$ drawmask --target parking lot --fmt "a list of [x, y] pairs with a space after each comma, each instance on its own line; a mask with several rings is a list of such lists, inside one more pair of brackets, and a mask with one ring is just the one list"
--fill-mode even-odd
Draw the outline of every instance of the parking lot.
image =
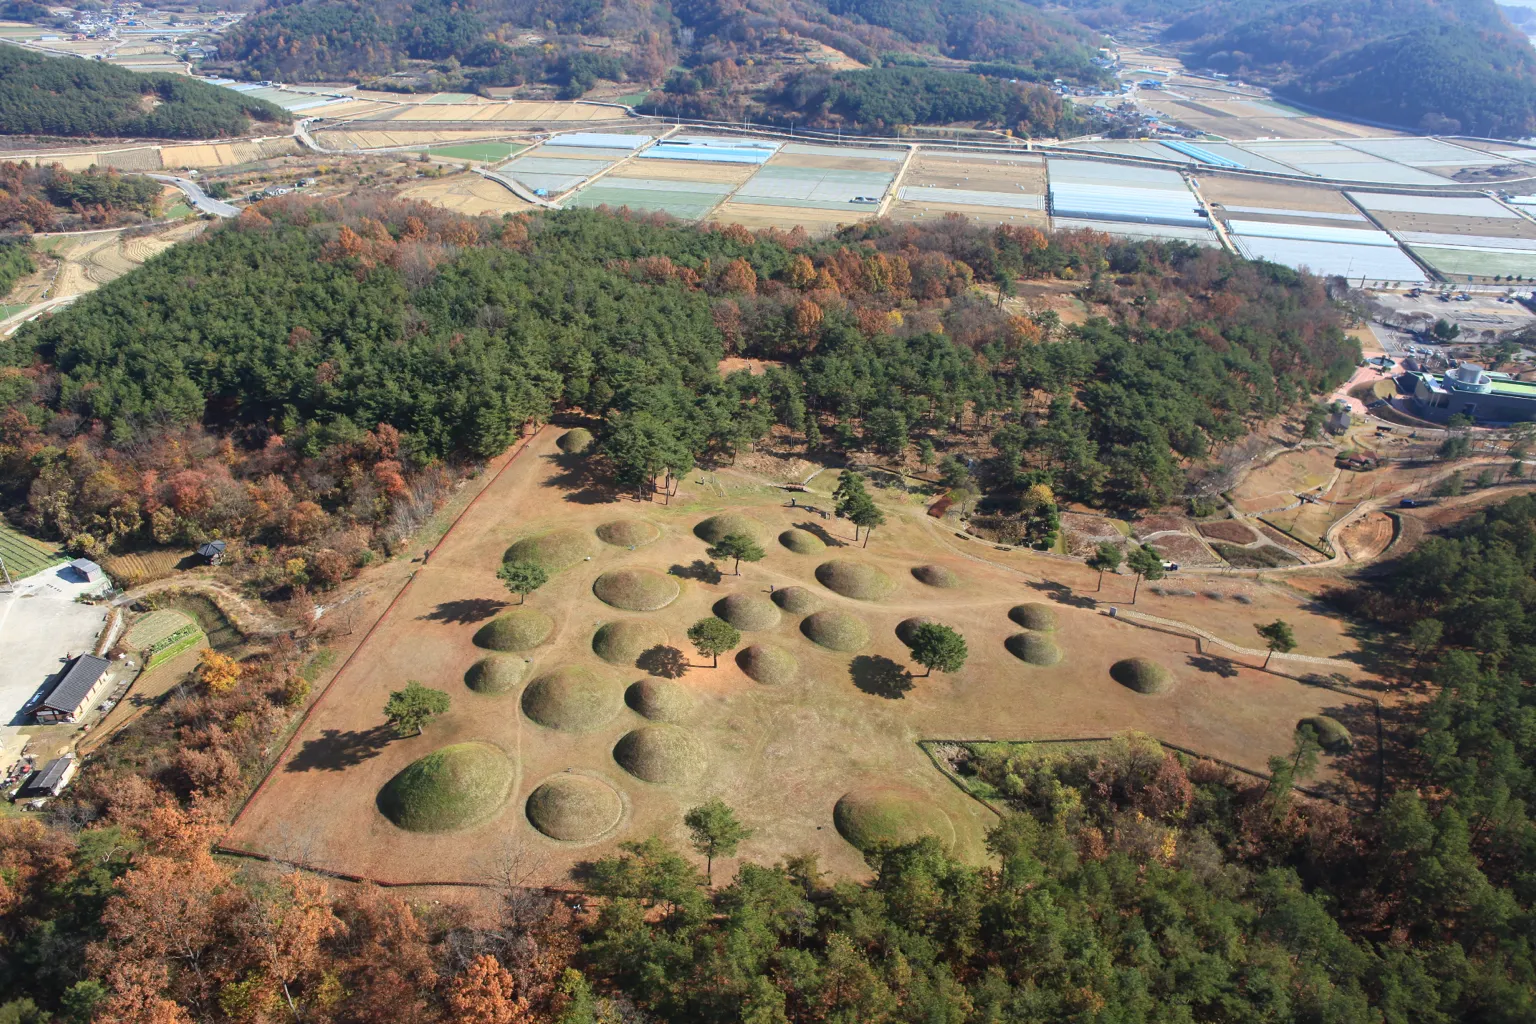
[[0, 660], [0, 724], [20, 725], [25, 721], [22, 711], [30, 699], [48, 685], [71, 657], [91, 651], [106, 619], [106, 607], [77, 603], [76, 597], [104, 588], [105, 582], [85, 583], [69, 566], [56, 567], [17, 582], [14, 594], [0, 594], [0, 641], [6, 656]]

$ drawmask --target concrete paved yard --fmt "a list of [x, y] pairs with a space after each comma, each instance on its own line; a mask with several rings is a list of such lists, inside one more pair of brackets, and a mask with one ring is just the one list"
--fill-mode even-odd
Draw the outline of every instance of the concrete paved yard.
[[105, 607], [75, 603], [76, 596], [103, 588], [105, 582], [86, 583], [69, 567], [61, 565], [18, 582], [14, 594], [0, 594], [0, 704], [0, 723], [23, 724], [22, 708], [32, 696], [42, 690], [64, 666], [68, 658], [91, 650], [108, 614]]

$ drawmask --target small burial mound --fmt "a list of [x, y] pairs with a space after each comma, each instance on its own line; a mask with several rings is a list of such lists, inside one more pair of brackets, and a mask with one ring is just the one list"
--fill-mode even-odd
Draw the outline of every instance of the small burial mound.
[[686, 783], [698, 777], [705, 768], [706, 760], [702, 747], [690, 732], [675, 725], [658, 724], [643, 727], [625, 734], [614, 747], [613, 755], [617, 763], [632, 775], [644, 781], [662, 784]]
[[1008, 613], [1011, 620], [1023, 628], [1040, 632], [1050, 632], [1056, 630], [1058, 626], [1056, 611], [1048, 605], [1037, 603], [1026, 603], [1012, 607]]
[[797, 528], [792, 528], [784, 531], [779, 535], [779, 541], [782, 546], [795, 553], [805, 555], [813, 555], [818, 554], [826, 550], [826, 545], [820, 538], [810, 531]]
[[752, 594], [734, 594], [720, 600], [713, 607], [713, 612], [739, 630], [751, 631], [773, 628], [779, 624], [782, 617], [779, 607], [767, 598]]
[[815, 613], [802, 620], [801, 631], [811, 641], [828, 649], [841, 652], [855, 652], [867, 645], [870, 639], [868, 629], [860, 620], [840, 611], [828, 610]]
[[820, 610], [821, 600], [811, 591], [801, 586], [791, 586], [775, 590], [771, 596], [773, 601], [783, 610], [792, 614], [804, 615]]
[[641, 568], [627, 568], [610, 571], [599, 576], [593, 586], [593, 592], [601, 601], [615, 608], [632, 611], [654, 611], [666, 607], [676, 599], [681, 587], [676, 579], [653, 570]]
[[554, 628], [553, 620], [543, 612], [533, 608], [515, 608], [481, 627], [472, 639], [476, 645], [486, 649], [503, 652], [512, 652], [528, 650], [541, 644], [548, 639]]
[[885, 573], [871, 565], [846, 559], [833, 559], [818, 566], [815, 572], [817, 580], [829, 589], [843, 596], [866, 601], [878, 600], [889, 595], [894, 588], [894, 582]]
[[602, 659], [616, 665], [634, 666], [642, 653], [653, 648], [666, 645], [668, 637], [665, 631], [657, 624], [642, 620], [619, 620], [602, 625], [595, 633], [592, 642], [593, 652]]
[[1034, 632], [1022, 632], [1008, 637], [1005, 641], [1005, 646], [1014, 656], [1028, 664], [1041, 667], [1056, 665], [1062, 658], [1062, 653], [1059, 647], [1049, 638]]
[[1163, 666], [1149, 659], [1138, 657], [1134, 657], [1115, 662], [1111, 667], [1110, 674], [1119, 683], [1139, 693], [1154, 694], [1166, 691], [1173, 683], [1172, 673]]
[[546, 727], [572, 732], [587, 732], [600, 727], [613, 719], [623, 707], [623, 694], [619, 684], [578, 667], [562, 667], [541, 675], [532, 681], [523, 693], [522, 708], [529, 719]]
[[506, 799], [516, 779], [516, 764], [498, 747], [483, 742], [468, 742], [444, 747], [413, 762], [387, 782], [378, 795], [377, 806], [386, 817], [401, 829], [420, 832], [443, 832], [466, 828], [483, 822], [495, 815]]
[[1353, 739], [1347, 728], [1335, 719], [1327, 716], [1311, 716], [1298, 721], [1298, 729], [1302, 726], [1310, 726], [1316, 732], [1319, 744], [1325, 752], [1332, 754], [1348, 753], [1353, 747]]
[[561, 451], [567, 454], [582, 454], [591, 448], [594, 439], [592, 433], [585, 428], [575, 428], [562, 435], [556, 442]]
[[540, 832], [550, 838], [566, 842], [587, 842], [597, 839], [615, 827], [623, 816], [623, 801], [613, 787], [599, 778], [567, 772], [555, 775], [538, 786], [530, 795], [526, 803], [526, 812], [529, 822]]
[[576, 564], [592, 554], [593, 549], [590, 536], [584, 532], [573, 529], [563, 529], [518, 541], [509, 547], [503, 557], [504, 562], [536, 564], [552, 574]]
[[953, 825], [946, 814], [928, 796], [917, 790], [897, 785], [870, 785], [849, 791], [838, 800], [833, 811], [834, 824], [840, 834], [855, 847], [866, 852], [913, 842], [926, 835], [932, 835], [947, 847], [953, 844], [955, 837]]
[[660, 538], [660, 529], [647, 520], [613, 520], [598, 526], [595, 531], [597, 537], [604, 543], [618, 547], [637, 548], [653, 542]]
[[779, 647], [767, 644], [754, 644], [740, 650], [736, 656], [737, 665], [745, 675], [759, 683], [767, 685], [781, 685], [793, 682], [798, 677], [799, 667], [793, 655]]
[[750, 537], [762, 545], [767, 535], [766, 528], [757, 520], [743, 514], [735, 513], [725, 513], [708, 518], [697, 525], [694, 531], [699, 538], [711, 544], [717, 543], [728, 535], [741, 535]]
[[653, 721], [675, 723], [686, 717], [693, 710], [694, 698], [687, 688], [671, 680], [654, 678], [647, 678], [633, 683], [625, 692], [625, 702], [635, 712]]
[[959, 587], [962, 582], [958, 574], [948, 567], [936, 565], [919, 565], [910, 570], [913, 577], [923, 584], [937, 588], [950, 589]]
[[934, 619], [920, 616], [902, 620], [895, 628], [895, 632], [899, 640], [904, 644], [910, 647], [917, 628], [925, 624], [936, 623]]
[[475, 663], [465, 674], [465, 684], [471, 690], [477, 693], [490, 696], [504, 694], [514, 689], [521, 683], [527, 664], [522, 658], [503, 655], [491, 655]]

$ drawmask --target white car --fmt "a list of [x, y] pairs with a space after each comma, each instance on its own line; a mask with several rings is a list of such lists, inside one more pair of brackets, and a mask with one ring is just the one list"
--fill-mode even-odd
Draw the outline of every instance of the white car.
[[1161, 563], [1163, 569], [1168, 572], [1177, 571], [1180, 567], [1179, 563], [1163, 560]]

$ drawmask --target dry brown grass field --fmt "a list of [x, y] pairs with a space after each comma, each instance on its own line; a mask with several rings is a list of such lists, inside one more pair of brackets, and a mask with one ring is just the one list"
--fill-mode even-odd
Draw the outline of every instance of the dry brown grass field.
[[409, 187], [399, 192], [400, 198], [423, 201], [471, 216], [489, 215], [498, 216], [504, 213], [533, 209], [531, 205], [500, 184], [472, 173], [460, 173]]
[[1256, 181], [1202, 174], [1200, 178], [1200, 191], [1209, 202], [1230, 206], [1350, 214], [1359, 214], [1358, 210], [1336, 189], [1285, 184], [1268, 181]]
[[767, 205], [728, 201], [716, 207], [706, 220], [711, 223], [738, 224], [750, 229], [769, 228], [788, 229], [798, 225], [815, 235], [834, 231], [840, 226], [859, 222], [873, 218], [875, 208], [871, 206], [866, 213], [861, 214], [850, 211]]
[[1001, 159], [956, 157], [939, 152], [918, 151], [902, 180], [903, 185], [940, 187], [989, 192], [1043, 194], [1046, 189], [1046, 174], [1043, 159]]

